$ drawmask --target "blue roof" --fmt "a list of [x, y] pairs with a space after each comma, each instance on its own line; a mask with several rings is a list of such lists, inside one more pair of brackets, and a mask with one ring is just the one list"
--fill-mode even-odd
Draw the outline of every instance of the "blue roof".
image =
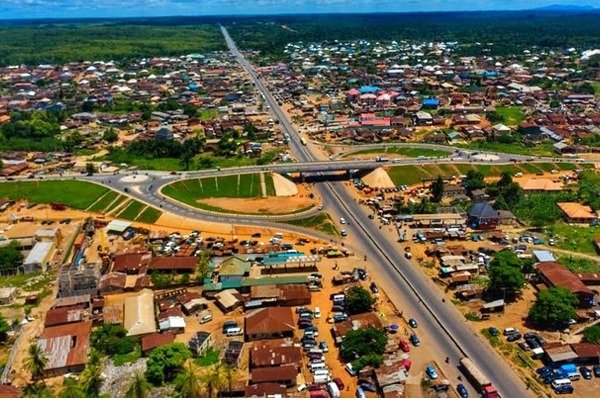
[[381, 89], [377, 86], [363, 86], [358, 89], [361, 93], [375, 93], [379, 91]]
[[498, 76], [498, 72], [496, 71], [484, 71], [483, 76], [486, 77], [496, 77]]
[[550, 251], [544, 250], [535, 250], [534, 249], [533, 254], [535, 258], [538, 262], [552, 262], [556, 261], [555, 257], [553, 255]]
[[575, 364], [571, 363], [569, 364], [565, 364], [559, 367], [558, 369], [562, 372], [567, 374], [569, 373], [573, 373], [577, 372], [577, 369]]
[[430, 97], [428, 98], [423, 99], [422, 104], [423, 106], [430, 107], [435, 107], [439, 106], [439, 99]]
[[469, 212], [469, 217], [484, 218], [498, 218], [498, 213], [489, 203], [485, 202], [481, 202], [474, 204], [471, 208]]
[[193, 91], [196, 91], [197, 89], [197, 84], [193, 82], [192, 82], [188, 84], [188, 88]]

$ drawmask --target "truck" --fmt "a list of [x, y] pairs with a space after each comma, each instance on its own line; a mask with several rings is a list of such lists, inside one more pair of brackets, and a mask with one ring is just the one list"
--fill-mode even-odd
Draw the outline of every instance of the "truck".
[[474, 385], [481, 393], [482, 397], [487, 398], [499, 398], [500, 396], [497, 390], [492, 383], [478, 367], [473, 362], [473, 361], [466, 357], [460, 359], [460, 363], [463, 369], [467, 376]]

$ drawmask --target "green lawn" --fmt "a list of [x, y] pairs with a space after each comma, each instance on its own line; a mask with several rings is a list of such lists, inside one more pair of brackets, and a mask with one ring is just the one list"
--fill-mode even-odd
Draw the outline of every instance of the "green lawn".
[[502, 118], [502, 123], [508, 126], [518, 125], [526, 118], [522, 111], [520, 107], [516, 106], [502, 107], [496, 107], [495, 113]]
[[162, 214], [162, 212], [156, 209], [151, 207], [147, 207], [138, 217], [135, 221], [145, 223], [151, 224], [155, 223], [160, 217]]
[[208, 109], [204, 108], [199, 110], [199, 118], [203, 121], [214, 119], [218, 116], [218, 113], [216, 109]]
[[0, 197], [4, 197], [16, 200], [25, 199], [31, 202], [42, 203], [60, 203], [72, 208], [85, 210], [93, 203], [109, 191], [108, 188], [88, 182], [73, 180], [64, 180], [60, 181], [54, 181], [0, 182]]
[[324, 232], [331, 235], [337, 236], [340, 234], [336, 226], [330, 218], [329, 214], [325, 213], [321, 213], [314, 216], [305, 218], [297, 219], [286, 221], [288, 224], [310, 228]]
[[584, 258], [579, 258], [568, 255], [562, 255], [558, 257], [558, 261], [569, 268], [572, 272], [600, 272], [600, 264], [592, 260]]
[[131, 353], [121, 355], [121, 354], [114, 355], [112, 358], [113, 362], [115, 366], [121, 366], [127, 363], [132, 363], [138, 360], [142, 356], [141, 347], [138, 343], [135, 348]]
[[385, 147], [361, 150], [344, 155], [344, 158], [349, 157], [356, 155], [369, 154], [380, 154], [399, 155], [404, 156], [410, 158], [415, 158], [420, 156], [429, 157], [442, 157], [446, 156], [450, 154], [450, 152], [441, 150], [420, 148], [411, 148], [403, 147], [391, 146], [389, 147]]
[[594, 89], [595, 95], [598, 98], [600, 98], [600, 82], [594, 81], [595, 82], [591, 82], [591, 84]]
[[[264, 152], [260, 158], [251, 158], [240, 155], [232, 157], [218, 157], [210, 155], [198, 155], [193, 158], [191, 165], [190, 170], [196, 170], [216, 168], [224, 168], [257, 165], [270, 163], [279, 152], [277, 149], [272, 151]], [[97, 158], [98, 161], [109, 160], [117, 164], [121, 163], [125, 163], [131, 166], [136, 166], [143, 170], [178, 171], [183, 170], [180, 158], [149, 158], [136, 156], [127, 154], [126, 157], [119, 153], [117, 156], [108, 156]]]
[[146, 205], [136, 200], [132, 200], [116, 217], [134, 221], [138, 215], [146, 206]]
[[546, 233], [551, 237], [557, 237], [556, 247], [559, 248], [571, 251], [594, 255], [598, 254], [592, 240], [596, 237], [600, 237], [600, 227], [576, 226], [572, 226], [561, 222], [553, 225], [546, 228]]
[[265, 174], [264, 177], [266, 189], [266, 195], [269, 196], [275, 196], [276, 194], [275, 188], [272, 175], [270, 174]]
[[[176, 182], [166, 186], [162, 189], [162, 193], [177, 200], [193, 206], [198, 206], [198, 199], [223, 197], [230, 198], [250, 198], [262, 196], [262, 188], [260, 182], [260, 175], [256, 172], [255, 174], [235, 175], [195, 179], [190, 179]], [[267, 192], [269, 191], [267, 184]]]
[[557, 154], [554, 151], [551, 143], [545, 143], [532, 147], [525, 146], [521, 143], [505, 143], [481, 141], [476, 141], [465, 144], [457, 144], [454, 146], [474, 150], [478, 150], [513, 154], [537, 156], [553, 156]]
[[111, 212], [117, 208], [125, 201], [129, 198], [128, 197], [124, 195], [120, 194], [112, 203], [108, 204], [107, 208], [105, 208], [106, 213], [107, 212]]
[[105, 210], [118, 196], [118, 192], [110, 191], [106, 193], [88, 208], [88, 211], [95, 212], [101, 212]]
[[200, 366], [204, 367], [212, 365], [218, 362], [220, 357], [220, 353], [219, 349], [209, 348], [202, 355], [202, 356], [195, 359], [195, 363]]

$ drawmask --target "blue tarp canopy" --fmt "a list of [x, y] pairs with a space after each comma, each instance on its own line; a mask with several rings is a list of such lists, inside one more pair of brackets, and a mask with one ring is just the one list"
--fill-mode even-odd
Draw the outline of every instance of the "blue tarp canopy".
[[364, 94], [365, 93], [375, 93], [379, 91], [381, 89], [377, 86], [363, 86], [359, 88], [359, 92]]
[[576, 365], [572, 363], [568, 364], [565, 364], [559, 367], [559, 371], [565, 374], [576, 373], [577, 371]]

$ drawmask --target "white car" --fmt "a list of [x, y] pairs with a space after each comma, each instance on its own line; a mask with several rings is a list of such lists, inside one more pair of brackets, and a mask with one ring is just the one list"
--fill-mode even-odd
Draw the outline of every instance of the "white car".
[[201, 325], [202, 324], [207, 323], [207, 322], [212, 321], [212, 315], [213, 314], [209, 313], [202, 316], [201, 316], [199, 321]]
[[322, 210], [323, 209], [323, 205], [321, 204], [318, 205], [318, 210]]
[[346, 224], [347, 220], [346, 222], [346, 219], [343, 217], [340, 218], [340, 223], [342, 224]]

